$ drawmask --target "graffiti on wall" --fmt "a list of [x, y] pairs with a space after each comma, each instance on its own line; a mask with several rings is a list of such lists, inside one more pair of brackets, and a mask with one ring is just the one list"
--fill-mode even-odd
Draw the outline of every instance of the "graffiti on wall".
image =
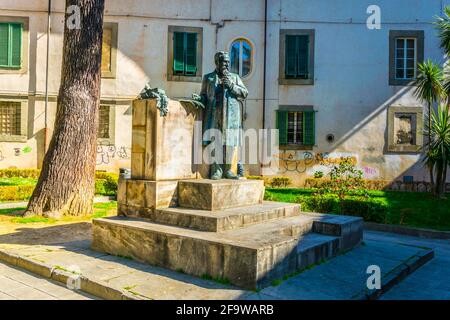
[[318, 167], [317, 169], [326, 168], [330, 169], [344, 160], [350, 160], [353, 164], [357, 165], [357, 158], [355, 155], [347, 153], [340, 153], [332, 152], [334, 153], [323, 152], [315, 153], [308, 151], [282, 151], [281, 153], [274, 157], [273, 163], [278, 166], [280, 174], [291, 172], [304, 173], [310, 169]]
[[[14, 156], [17, 157], [21, 156], [28, 153], [32, 152], [32, 148], [30, 146], [26, 146], [22, 148], [20, 148], [16, 147], [11, 150], [12, 151]], [[6, 155], [5, 157], [6, 152], [2, 149], [4, 148], [0, 148], [0, 161], [2, 161], [6, 159]]]
[[271, 171], [275, 170], [277, 174], [306, 174], [313, 177], [315, 171], [321, 171], [326, 175], [330, 172], [333, 167], [345, 160], [349, 161], [356, 166], [362, 171], [365, 178], [370, 179], [378, 178], [380, 176], [380, 172], [378, 168], [369, 166], [360, 166], [358, 158], [359, 160], [358, 154], [346, 152], [319, 152], [315, 153], [311, 151], [298, 151], [286, 150], [273, 157], [273, 159], [270, 164]]
[[110, 144], [97, 144], [97, 156], [96, 165], [106, 165], [110, 164], [114, 160], [127, 160], [131, 158], [131, 148], [123, 146], [118, 146]]

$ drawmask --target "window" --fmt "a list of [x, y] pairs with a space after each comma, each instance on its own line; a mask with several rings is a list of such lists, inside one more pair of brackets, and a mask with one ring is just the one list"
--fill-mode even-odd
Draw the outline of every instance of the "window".
[[110, 127], [109, 128], [110, 116], [110, 110], [109, 106], [101, 105], [99, 111], [99, 123], [98, 134], [98, 138], [103, 139], [109, 139], [110, 137], [109, 131]]
[[411, 85], [416, 78], [417, 74], [417, 64], [423, 61], [424, 55], [424, 31], [394, 30], [390, 30], [390, 59], [389, 82], [390, 85]]
[[22, 33], [23, 27], [21, 23], [0, 23], [0, 68], [7, 68], [20, 69], [22, 62]]
[[0, 141], [11, 142], [27, 142], [27, 101], [15, 100], [11, 101], [5, 100], [0, 100]]
[[116, 63], [117, 53], [118, 31], [118, 24], [114, 23], [106, 22], [103, 27], [103, 32], [102, 55], [101, 72], [103, 78], [115, 78], [116, 74]]
[[387, 151], [392, 152], [401, 152], [416, 153], [420, 152], [421, 147], [423, 143], [422, 129], [423, 125], [423, 107], [417, 107], [390, 106], [388, 110], [388, 144]]
[[247, 40], [243, 39], [238, 39], [233, 42], [231, 46], [230, 53], [231, 67], [230, 65], [231, 72], [235, 73], [242, 77], [248, 76], [251, 71], [252, 57], [252, 48], [250, 44]]
[[16, 135], [20, 135], [21, 129], [21, 102], [12, 102], [0, 101], [0, 135], [8, 135], [12, 136]]
[[197, 67], [196, 54], [197, 42], [197, 33], [181, 32], [174, 32], [173, 39], [174, 43], [173, 45], [174, 51], [173, 68], [173, 72], [175, 75], [194, 76], [196, 75]]
[[169, 81], [182, 81], [201, 82], [202, 76], [201, 70], [202, 36], [202, 28], [187, 27], [173, 26], [169, 26], [169, 32], [168, 65], [167, 73]]
[[107, 101], [103, 101], [100, 106], [99, 111], [99, 122], [97, 136], [98, 143], [107, 145], [114, 144], [115, 140], [115, 107], [105, 103], [110, 103]]
[[395, 79], [400, 80], [412, 80], [416, 78], [416, 67], [417, 63], [416, 50], [416, 46], [417, 42], [415, 38], [396, 38], [395, 61]]
[[300, 146], [309, 146], [311, 147], [315, 145], [315, 111], [311, 110], [298, 111], [282, 110], [278, 110], [276, 120], [277, 124], [277, 128], [279, 131], [279, 146], [286, 146], [296, 147]]
[[285, 64], [285, 77], [287, 78], [308, 79], [308, 53], [309, 35], [286, 35]]
[[310, 85], [314, 84], [314, 30], [280, 30], [280, 67], [279, 84], [299, 84]]

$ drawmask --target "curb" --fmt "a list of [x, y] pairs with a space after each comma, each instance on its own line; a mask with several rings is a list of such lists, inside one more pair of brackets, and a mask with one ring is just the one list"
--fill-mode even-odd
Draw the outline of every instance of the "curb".
[[409, 275], [425, 264], [429, 261], [434, 258], [434, 251], [430, 249], [425, 249], [410, 258], [382, 277], [381, 282], [381, 289], [366, 289], [360, 294], [354, 296], [354, 299], [359, 300], [375, 300], [388, 291], [394, 286], [399, 283]]
[[70, 282], [74, 281], [78, 281], [79, 289], [73, 290], [75, 291], [79, 290], [97, 297], [108, 300], [142, 300], [140, 297], [128, 292], [117, 289], [111, 288], [104, 282], [90, 279], [85, 276], [75, 274], [57, 267], [54, 267], [45, 263], [16, 255], [0, 249], [0, 261], [8, 264], [28, 271], [41, 276], [45, 278], [53, 280], [66, 285]]
[[364, 230], [386, 232], [393, 233], [424, 238], [435, 239], [439, 239], [446, 240], [450, 239], [450, 232], [444, 231], [438, 231], [430, 229], [418, 228], [400, 226], [396, 225], [392, 225], [382, 224], [370, 222], [364, 222]]

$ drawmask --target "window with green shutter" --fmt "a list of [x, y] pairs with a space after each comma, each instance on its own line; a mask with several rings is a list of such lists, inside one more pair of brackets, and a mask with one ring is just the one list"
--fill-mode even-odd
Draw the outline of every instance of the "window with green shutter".
[[290, 111], [278, 110], [276, 114], [276, 124], [279, 131], [279, 145], [296, 145], [315, 146], [315, 111], [302, 111], [304, 112]]
[[173, 71], [174, 75], [195, 76], [197, 72], [197, 33], [183, 32], [173, 32]]
[[20, 68], [22, 59], [21, 55], [22, 49], [22, 32], [23, 27], [21, 23], [0, 23], [0, 68]]
[[285, 35], [285, 77], [292, 79], [309, 79], [309, 35]]

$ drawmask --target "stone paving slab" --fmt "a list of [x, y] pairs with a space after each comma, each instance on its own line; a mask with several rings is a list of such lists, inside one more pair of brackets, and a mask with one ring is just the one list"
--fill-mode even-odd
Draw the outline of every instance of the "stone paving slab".
[[376, 265], [380, 267], [382, 278], [382, 286], [385, 285], [383, 279], [390, 279], [390, 275], [394, 272], [397, 276], [397, 269], [402, 266], [408, 269], [406, 263], [416, 256], [423, 256], [431, 251], [416, 247], [406, 246], [401, 244], [367, 240], [363, 246], [360, 246], [348, 252], [287, 280], [276, 286], [272, 286], [264, 289], [258, 293], [248, 296], [247, 299], [261, 299], [261, 295], [266, 299], [306, 300], [313, 299], [322, 300], [336, 299], [340, 300], [357, 299], [362, 299], [366, 298], [366, 281], [369, 276], [366, 272], [368, 266], [372, 265]]
[[60, 284], [44, 278], [34, 275], [29, 272], [17, 269], [0, 262], [0, 300], [88, 300], [97, 299], [97, 298], [87, 294], [68, 289]]
[[[75, 242], [76, 246], [72, 247], [69, 242], [65, 247], [63, 244], [20, 247], [0, 248], [0, 258], [16, 255], [17, 259], [29, 262], [21, 265], [39, 272], [47, 268], [53, 279], [64, 282], [72, 274], [66, 271], [74, 266], [78, 267], [82, 274], [81, 289], [106, 299], [173, 299], [177, 300], [188, 299], [222, 299], [226, 300], [241, 299], [256, 300], [279, 299], [322, 299], [326, 300], [341, 299], [362, 299], [368, 275], [366, 273], [367, 266], [375, 264], [380, 266], [382, 275], [387, 275], [414, 256], [427, 250], [395, 243], [367, 240], [364, 245], [284, 281], [280, 285], [268, 287], [257, 293], [172, 271], [143, 264], [124, 258], [101, 254], [88, 249], [89, 241]], [[0, 278], [0, 294], [2, 284]], [[7, 282], [2, 285], [8, 286]], [[35, 284], [38, 286], [46, 284]]]

